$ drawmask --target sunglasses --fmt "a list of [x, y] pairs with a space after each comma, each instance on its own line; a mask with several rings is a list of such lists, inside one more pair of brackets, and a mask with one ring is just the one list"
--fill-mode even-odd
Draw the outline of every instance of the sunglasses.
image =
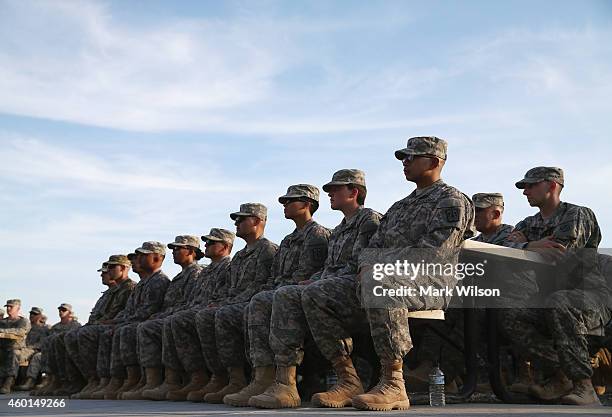
[[64, 308], [58, 308], [59, 311], [64, 312], [68, 311], [68, 309]]

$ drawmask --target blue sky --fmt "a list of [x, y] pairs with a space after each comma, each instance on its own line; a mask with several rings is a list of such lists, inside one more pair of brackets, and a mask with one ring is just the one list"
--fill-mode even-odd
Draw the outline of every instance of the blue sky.
[[[533, 212], [513, 183], [529, 168], [539, 165], [559, 165], [567, 171], [563, 199], [593, 208], [604, 234], [603, 247], [612, 245], [612, 210], [610, 203], [612, 108], [612, 6], [609, 1], [558, 2], [328, 2], [226, 1], [41, 2], [0, 0], [0, 227], [0, 299], [20, 297], [25, 307], [43, 306], [54, 322], [58, 303], [70, 301], [83, 321], [102, 289], [96, 269], [110, 254], [130, 252], [145, 240], [171, 241], [176, 234], [202, 234], [212, 227], [234, 228], [228, 214], [242, 202], [258, 201], [270, 206], [267, 236], [277, 243], [292, 230], [276, 199], [293, 183], [324, 184], [338, 168], [359, 168], [366, 171], [369, 190], [367, 205], [382, 212], [412, 190], [392, 154], [411, 136], [435, 134], [449, 141], [449, 157], [444, 174], [445, 180], [470, 195], [477, 192], [503, 192], [506, 198], [505, 221], [513, 224]], [[332, 228], [342, 217], [329, 209], [325, 196], [316, 219]], [[169, 257], [163, 267], [171, 276], [179, 271]]]

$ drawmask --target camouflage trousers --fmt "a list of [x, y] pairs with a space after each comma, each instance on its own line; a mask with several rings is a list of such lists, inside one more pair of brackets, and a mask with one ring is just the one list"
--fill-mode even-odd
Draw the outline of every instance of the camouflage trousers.
[[26, 376], [35, 380], [36, 380], [42, 371], [42, 357], [41, 352], [37, 351], [29, 358], [29, 361]]
[[195, 317], [196, 327], [203, 357], [207, 367], [215, 374], [219, 375], [223, 375], [227, 373], [227, 369], [223, 365], [220, 360], [217, 351], [215, 328], [215, 318], [218, 308], [205, 308], [197, 313]]
[[274, 352], [270, 346], [270, 331], [272, 311], [275, 289], [268, 291], [263, 291], [252, 297], [247, 309], [247, 321], [249, 344], [249, 349], [250, 361], [254, 367], [274, 366]]
[[[269, 341], [269, 347], [274, 353], [274, 362], [279, 366], [297, 366], [301, 364], [304, 358], [304, 347], [306, 338], [309, 334], [308, 324], [302, 306], [302, 294], [306, 288], [315, 284], [307, 285], [290, 285], [278, 288], [273, 294], [273, 298], [270, 322]], [[259, 339], [255, 342], [256, 350], [264, 345], [264, 341]], [[264, 349], [261, 349], [262, 356], [265, 355]]]
[[125, 378], [126, 374], [125, 367], [130, 366], [139, 366], [138, 354], [139, 348], [138, 334], [137, 330], [140, 323], [130, 323], [121, 326], [115, 330], [112, 341], [112, 347], [110, 367], [111, 373], [111, 377], [116, 377]]
[[87, 325], [79, 328], [78, 339], [78, 351], [79, 359], [77, 363], [81, 372], [86, 378], [103, 377], [107, 378], [110, 377], [110, 362], [111, 338], [110, 333], [106, 335], [106, 342], [103, 341], [104, 337], [103, 334], [111, 329], [111, 326], [105, 325]]
[[228, 305], [219, 308], [215, 316], [215, 332], [217, 352], [219, 358], [224, 367], [229, 368], [238, 368], [243, 367], [247, 363], [248, 349], [247, 314], [248, 302]]
[[302, 304], [306, 318], [313, 336], [321, 352], [328, 360], [332, 361], [337, 358], [349, 356], [354, 348], [351, 333], [362, 332], [369, 327], [375, 350], [381, 361], [386, 362], [401, 360], [413, 348], [408, 325], [408, 308], [374, 308], [365, 310], [361, 306], [357, 293], [357, 281], [349, 277], [333, 277], [315, 282], [307, 286], [302, 295]]
[[68, 381], [74, 381], [81, 378], [80, 372], [75, 365], [72, 359], [67, 354], [65, 342], [65, 335], [76, 330], [72, 330], [63, 333], [54, 338], [53, 343], [49, 346], [53, 351], [53, 358], [55, 362], [55, 373], [61, 380]]
[[18, 354], [17, 350], [7, 346], [8, 347], [3, 346], [0, 350], [0, 378], [7, 377], [11, 376], [16, 378], [18, 374], [19, 366]]
[[54, 375], [58, 376], [60, 375], [60, 371], [56, 355], [56, 351], [54, 347], [57, 339], [63, 336], [63, 333], [55, 334], [51, 335], [46, 339], [42, 349], [43, 360], [49, 372]]
[[523, 308], [507, 310], [501, 318], [501, 327], [507, 338], [513, 343], [516, 350], [524, 353], [525, 357], [535, 361], [542, 366], [544, 373], [551, 374], [556, 370], [562, 370], [569, 379], [576, 380], [591, 378], [592, 372], [588, 347], [587, 334], [590, 330], [597, 328], [609, 320], [609, 311], [601, 301], [599, 295], [580, 290], [564, 290], [553, 293], [548, 299], [543, 309], [529, 309]]
[[[172, 332], [170, 326], [172, 316], [167, 316], [169, 317], [148, 320], [139, 324], [138, 327], [139, 361], [142, 367], [151, 368], [160, 368], [163, 366], [162, 357], [162, 350], [174, 349], [173, 343]], [[169, 366], [175, 369], [181, 369], [174, 366]], [[176, 363], [171, 364], [176, 366]]]
[[[171, 334], [164, 333], [164, 346], [162, 354], [162, 359], [164, 366], [175, 369], [183, 369], [189, 373], [206, 368], [196, 324], [196, 314], [201, 310], [194, 308], [179, 312], [170, 316], [170, 324]], [[167, 345], [172, 345], [172, 349], [166, 349]], [[213, 329], [214, 327], [214, 312], [213, 314]], [[175, 342], [180, 340], [180, 344]]]
[[78, 347], [78, 334], [81, 328], [82, 327], [65, 332], [62, 341], [58, 342], [57, 347], [59, 350], [56, 355], [57, 356], [63, 353], [63, 362], [65, 377], [70, 381], [77, 381], [83, 379], [79, 364], [80, 361]]

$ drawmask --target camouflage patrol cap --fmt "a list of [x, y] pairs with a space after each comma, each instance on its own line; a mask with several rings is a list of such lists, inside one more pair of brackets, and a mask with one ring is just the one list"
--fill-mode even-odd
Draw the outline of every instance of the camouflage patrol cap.
[[71, 304], [67, 303], [61, 303], [59, 307], [58, 305], [58, 309], [65, 309], [71, 312], [73, 308]]
[[8, 299], [6, 302], [5, 307], [10, 306], [20, 306], [21, 304], [21, 300], [19, 299]]
[[281, 204], [285, 204], [291, 200], [303, 199], [307, 199], [318, 204], [319, 200], [319, 190], [316, 186], [307, 184], [296, 184], [288, 187], [286, 194], [278, 198], [278, 200]]
[[135, 250], [136, 253], [149, 254], [158, 254], [165, 255], [166, 251], [165, 246], [161, 242], [155, 241], [146, 241], [148, 242], [143, 242], [142, 246]]
[[108, 264], [107, 262], [103, 262], [103, 263], [100, 269], [97, 270], [97, 272], [108, 272]]
[[201, 259], [204, 255], [200, 248], [200, 240], [197, 236], [191, 235], [180, 235], [175, 237], [175, 241], [168, 244], [168, 248], [173, 249], [179, 247], [184, 247], [194, 249], [197, 260]]
[[209, 240], [209, 241], [224, 242], [229, 244], [233, 244], [235, 238], [235, 234], [228, 230], [220, 228], [211, 228], [211, 229], [208, 235], [204, 235], [200, 238], [204, 241]]
[[499, 206], [504, 207], [503, 195], [500, 193], [475, 193], [472, 198], [475, 208], [487, 208], [491, 206]]
[[118, 254], [120, 255], [111, 255], [106, 263], [107, 267], [109, 266], [116, 265], [131, 266], [131, 262], [130, 261], [126, 255]]
[[553, 181], [561, 185], [564, 185], [564, 174], [562, 169], [557, 167], [547, 167], [541, 166], [530, 169], [525, 175], [524, 179], [521, 180], [515, 183], [516, 187], [520, 189], [524, 189], [527, 184], [532, 184], [544, 181]]
[[267, 207], [260, 203], [245, 203], [240, 205], [239, 211], [230, 214], [230, 219], [235, 220], [239, 217], [256, 217], [266, 222], [267, 216]]
[[29, 314], [31, 314], [38, 315], [43, 313], [43, 309], [39, 307], [32, 307], [29, 312]]
[[446, 160], [447, 158], [447, 143], [445, 140], [432, 136], [426, 136], [422, 137], [413, 137], [408, 139], [406, 148], [395, 151], [395, 157], [399, 160], [404, 160], [408, 155], [425, 156], [431, 156]]
[[349, 184], [360, 186], [366, 189], [365, 174], [363, 171], [356, 169], [341, 169], [333, 174], [331, 181], [322, 186], [323, 191], [328, 192], [330, 187], [336, 185], [351, 185]]

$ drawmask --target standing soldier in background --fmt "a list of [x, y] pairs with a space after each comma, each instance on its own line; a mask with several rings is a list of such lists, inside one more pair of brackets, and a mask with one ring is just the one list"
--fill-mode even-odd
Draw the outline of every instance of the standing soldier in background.
[[[360, 251], [367, 243], [376, 230], [380, 220], [380, 214], [364, 206], [367, 191], [364, 172], [356, 169], [343, 169], [334, 173], [331, 181], [323, 186], [323, 190], [328, 193], [332, 210], [340, 210], [344, 215], [343, 221], [330, 234], [326, 261], [323, 269], [297, 285], [284, 286], [275, 291], [273, 301], [271, 317], [269, 342], [274, 354], [276, 369], [275, 381], [261, 394], [251, 397], [248, 405], [263, 408], [281, 408], [298, 407], [301, 403], [296, 383], [296, 368], [303, 361], [305, 340], [309, 332], [302, 296], [311, 287], [318, 286], [336, 279], [350, 281], [357, 271], [357, 264]], [[332, 293], [337, 299], [330, 304], [343, 303], [338, 293], [332, 291], [323, 298], [327, 299]], [[347, 372], [356, 372], [349, 357], [345, 362]], [[352, 388], [363, 392], [360, 385]], [[348, 282], [348, 288], [354, 285]]]
[[539, 212], [524, 219], [516, 225], [506, 244], [512, 247], [535, 251], [556, 260], [555, 279], [566, 279], [564, 289], [556, 291], [546, 297], [544, 309], [517, 308], [507, 311], [502, 327], [517, 349], [543, 366], [550, 378], [543, 385], [532, 385], [528, 390], [529, 394], [545, 401], [560, 400], [563, 404], [578, 405], [598, 404], [599, 400], [591, 381], [592, 371], [586, 333], [607, 323], [610, 318], [610, 311], [607, 307], [610, 295], [605, 278], [601, 274], [596, 259], [598, 246], [601, 240], [601, 232], [595, 215], [591, 209], [560, 201], [560, 197], [564, 184], [563, 169], [555, 167], [537, 167], [529, 170], [523, 179], [514, 184], [523, 191], [531, 207], [538, 207]]
[[31, 328], [26, 338], [26, 347], [20, 351], [20, 362], [28, 362], [28, 366], [26, 376], [26, 381], [22, 385], [15, 387], [15, 390], [28, 391], [32, 389], [41, 372], [41, 350], [45, 339], [49, 334], [49, 329], [46, 325], [42, 323], [43, 315], [43, 310], [38, 307], [32, 307], [30, 311], [30, 320]]
[[[202, 401], [205, 394], [221, 389], [226, 382], [218, 383], [209, 378], [198, 335], [195, 318], [198, 313], [204, 311], [214, 320], [214, 314], [217, 308], [223, 305], [228, 296], [228, 292], [230, 284], [230, 257], [235, 237], [234, 233], [226, 229], [212, 228], [209, 234], [202, 236], [205, 246], [205, 256], [211, 260], [211, 264], [202, 270], [197, 287], [192, 300], [186, 309], [172, 316], [170, 327], [172, 331], [171, 335], [164, 334], [163, 362], [166, 369], [171, 369], [177, 372], [184, 370], [189, 377], [189, 383], [181, 389], [168, 392], [167, 399], [177, 401], [187, 400], [192, 401]], [[135, 393], [128, 398], [133, 399], [139, 394]]]
[[213, 378], [216, 385], [211, 384], [210, 388], [216, 390], [205, 394], [203, 401], [211, 403], [221, 403], [224, 396], [238, 392], [246, 386], [246, 379], [244, 367], [245, 353], [245, 345], [248, 346], [245, 317], [247, 307], [251, 298], [265, 287], [269, 283], [272, 261], [279, 247], [263, 236], [267, 219], [267, 208], [263, 204], [255, 203], [240, 204], [240, 210], [230, 214], [230, 218], [236, 222], [236, 235], [246, 241], [246, 247], [236, 253], [231, 262], [230, 269], [231, 286], [229, 290], [229, 297], [225, 300], [224, 305], [215, 311], [214, 319], [209, 309], [199, 312], [196, 317], [198, 331], [204, 357], [213, 373]]
[[[162, 310], [138, 326], [139, 356], [140, 366], [149, 370], [156, 368], [153, 372], [161, 374], [163, 366], [162, 359], [164, 343], [163, 338], [171, 337], [170, 323], [172, 315], [185, 309], [195, 290], [195, 285], [202, 270], [202, 266], [196, 263], [203, 255], [200, 249], [200, 239], [196, 236], [182, 235], [176, 237], [174, 242], [167, 245], [172, 251], [173, 261], [183, 269], [172, 279], [165, 294]], [[182, 378], [180, 373], [171, 368], [165, 369], [164, 382], [156, 387], [143, 390], [142, 394], [144, 398], [155, 400], [165, 400], [169, 391], [182, 388]], [[138, 381], [135, 374], [131, 376], [128, 371], [128, 378], [122, 390], [127, 391], [134, 387]], [[173, 349], [171, 345], [165, 344], [166, 348]], [[131, 364], [126, 364], [129, 372]]]
[[[138, 364], [137, 351], [138, 353], [137, 328], [140, 323], [148, 319], [162, 308], [165, 293], [169, 283], [168, 277], [162, 272], [161, 267], [165, 257], [165, 245], [155, 241], [148, 241], [135, 251], [137, 255], [136, 262], [140, 267], [141, 279], [130, 296], [124, 310], [114, 318], [107, 321], [108, 329], [100, 335], [98, 359], [105, 363], [110, 356], [110, 370], [111, 380], [103, 391], [99, 390], [90, 395], [94, 398], [116, 399], [118, 390], [122, 387], [126, 374], [124, 363]], [[150, 382], [159, 384], [161, 380], [161, 375], [151, 375]], [[137, 366], [130, 368], [130, 372], [139, 372], [139, 367]], [[147, 377], [149, 383], [149, 375]]]
[[8, 299], [5, 306], [8, 314], [8, 316], [0, 320], [0, 380], [2, 380], [0, 387], [0, 394], [5, 394], [10, 393], [16, 380], [19, 367], [18, 356], [18, 351], [26, 347], [26, 338], [31, 326], [29, 320], [20, 316], [21, 301], [18, 299]]
[[[289, 186], [286, 194], [278, 198], [284, 208], [285, 218], [292, 220], [297, 228], [283, 239], [272, 263], [271, 277], [273, 289], [260, 292], [251, 299], [247, 310], [250, 360], [254, 370], [254, 377], [251, 383], [238, 393], [226, 395], [223, 400], [225, 404], [236, 406], [248, 406], [249, 399], [264, 392], [275, 381], [274, 354], [269, 345], [270, 320], [275, 289], [287, 285], [296, 284], [309, 278], [316, 272], [321, 270], [327, 256], [327, 248], [330, 231], [311, 219], [319, 205], [319, 191], [316, 186], [305, 184]], [[239, 358], [235, 358], [234, 366], [240, 366]], [[234, 332], [239, 332], [243, 329], [235, 328]]]

